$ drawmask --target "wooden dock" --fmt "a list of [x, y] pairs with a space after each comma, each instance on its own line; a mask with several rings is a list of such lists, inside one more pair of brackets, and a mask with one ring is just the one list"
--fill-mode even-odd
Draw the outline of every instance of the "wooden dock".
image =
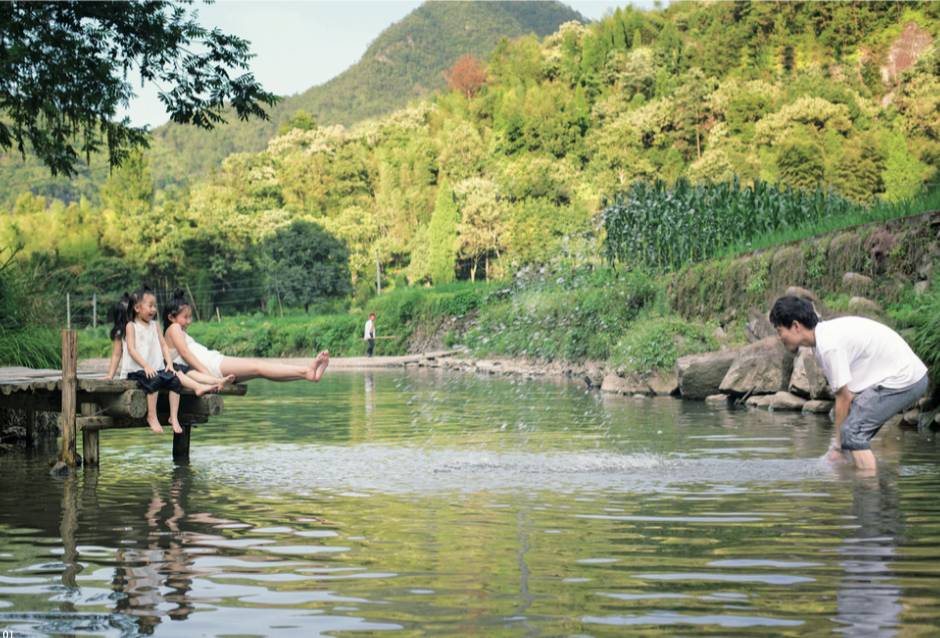
[[[34, 425], [36, 412], [59, 412], [59, 429], [62, 440], [60, 460], [73, 467], [79, 463], [76, 448], [77, 434], [81, 432], [83, 461], [86, 466], [97, 466], [99, 462], [99, 433], [104, 430], [121, 428], [146, 427], [146, 393], [132, 380], [106, 380], [97, 375], [79, 374], [77, 370], [76, 331], [63, 331], [63, 367], [61, 371], [24, 368], [0, 368], [0, 408], [24, 410], [28, 430]], [[179, 463], [188, 460], [192, 425], [208, 422], [210, 417], [221, 414], [223, 407], [222, 395], [245, 395], [247, 388], [242, 383], [225, 387], [221, 393], [196, 397], [188, 388], [182, 391], [178, 418], [184, 431], [180, 434], [173, 433], [173, 459]], [[167, 393], [162, 391], [158, 401], [158, 415], [162, 423], [167, 423], [169, 410]]]

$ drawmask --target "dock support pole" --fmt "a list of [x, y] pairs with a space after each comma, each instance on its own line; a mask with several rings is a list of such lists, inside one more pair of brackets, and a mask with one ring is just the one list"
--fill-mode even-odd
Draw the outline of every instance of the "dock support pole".
[[63, 330], [62, 335], [62, 386], [61, 391], [62, 403], [60, 421], [60, 429], [62, 440], [61, 460], [71, 467], [75, 467], [77, 463], [76, 444], [76, 412], [77, 390], [77, 339], [75, 330]]
[[191, 434], [191, 425], [186, 423], [181, 424], [183, 431], [181, 434], [174, 433], [173, 440], [173, 459], [175, 463], [181, 465], [189, 463], [190, 438]]
[[[87, 467], [99, 465], [99, 431], [96, 429], [88, 429], [82, 428], [83, 446], [83, 466]], [[81, 403], [81, 412], [82, 416], [94, 416], [97, 411], [97, 407], [95, 403]]]

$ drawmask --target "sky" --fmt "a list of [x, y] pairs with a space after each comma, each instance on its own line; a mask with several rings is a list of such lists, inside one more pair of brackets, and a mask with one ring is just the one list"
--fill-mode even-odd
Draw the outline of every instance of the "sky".
[[[328, 81], [358, 61], [373, 40], [386, 28], [422, 4], [421, 0], [250, 0], [219, 0], [213, 4], [193, 4], [203, 26], [214, 27], [249, 40], [256, 56], [251, 63], [251, 70], [265, 88], [279, 95], [291, 95]], [[133, 125], [156, 127], [166, 122], [168, 118], [153, 86], [140, 86], [139, 79], [133, 89], [137, 95], [126, 112]], [[618, 7], [630, 3], [613, 0], [574, 0], [565, 3], [589, 19], [596, 20]], [[652, 6], [652, 0], [633, 0], [632, 5], [647, 8]]]

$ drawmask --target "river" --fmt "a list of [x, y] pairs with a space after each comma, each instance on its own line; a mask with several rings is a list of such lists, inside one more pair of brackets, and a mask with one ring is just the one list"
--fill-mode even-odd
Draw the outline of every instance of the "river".
[[892, 428], [877, 437], [878, 477], [864, 478], [820, 460], [832, 431], [826, 419], [743, 409], [731, 410], [667, 398], [645, 399], [603, 396], [565, 382], [515, 380], [436, 371], [329, 372], [320, 384], [251, 382], [247, 397], [227, 397], [225, 413], [194, 432], [189, 466], [173, 466], [170, 437], [143, 430], [102, 432], [100, 467], [63, 480], [48, 476], [48, 452], [0, 455], [0, 629], [3, 638], [45, 635], [116, 636], [697, 636], [936, 635], [940, 630], [940, 453], [933, 434]]

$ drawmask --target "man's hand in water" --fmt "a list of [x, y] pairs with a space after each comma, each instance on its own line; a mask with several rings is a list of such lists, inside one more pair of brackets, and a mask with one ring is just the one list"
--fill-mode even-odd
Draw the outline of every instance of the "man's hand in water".
[[826, 459], [831, 462], [838, 462], [844, 460], [844, 457], [841, 450], [837, 449], [831, 446], [825, 456]]

